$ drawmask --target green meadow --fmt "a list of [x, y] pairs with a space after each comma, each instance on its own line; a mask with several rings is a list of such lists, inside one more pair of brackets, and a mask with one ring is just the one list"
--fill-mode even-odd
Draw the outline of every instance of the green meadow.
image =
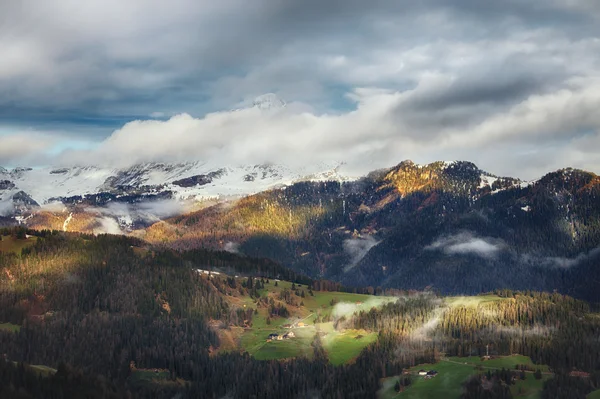
[[0, 323], [0, 330], [10, 331], [15, 332], [19, 332], [20, 330], [20, 326], [9, 323]]
[[[393, 297], [379, 297], [368, 295], [337, 292], [327, 292], [313, 291], [313, 296], [309, 295], [308, 287], [296, 284], [297, 288], [305, 293], [305, 297], [297, 299], [303, 303], [297, 307], [288, 306], [291, 314], [290, 318], [282, 318], [274, 317], [270, 319], [270, 324], [267, 324], [267, 309], [258, 308], [258, 313], [253, 316], [252, 327], [245, 329], [239, 338], [239, 347], [260, 360], [281, 359], [302, 356], [312, 358], [314, 349], [312, 345], [316, 334], [320, 334], [323, 347], [327, 353], [331, 363], [337, 365], [346, 363], [357, 357], [363, 349], [377, 340], [377, 333], [368, 333], [364, 331], [349, 330], [335, 331], [332, 322], [315, 323], [318, 316], [325, 317], [330, 316], [350, 316], [355, 312], [363, 310], [368, 311], [373, 307], [377, 307], [397, 299]], [[263, 296], [276, 295], [285, 289], [291, 289], [293, 283], [286, 281], [279, 281], [271, 280], [258, 292]], [[289, 331], [293, 331], [296, 337], [286, 340], [266, 342], [270, 333], [284, 334]], [[237, 306], [256, 308], [255, 301], [249, 297], [234, 298]], [[307, 326], [290, 329], [283, 328], [283, 325], [292, 324], [301, 320]]]
[[[549, 367], [534, 365], [529, 357], [523, 356], [506, 356], [483, 362], [478, 358], [473, 357], [463, 358], [454, 357], [434, 364], [420, 364], [410, 369], [413, 381], [411, 385], [400, 393], [395, 392], [394, 386], [399, 376], [390, 377], [382, 380], [381, 388], [378, 394], [379, 399], [405, 398], [410, 399], [459, 399], [462, 392], [462, 384], [472, 375], [486, 371], [486, 369], [478, 370], [476, 366], [481, 365], [490, 369], [514, 369], [516, 364], [527, 364], [547, 371]], [[525, 380], [518, 380], [511, 388], [511, 392], [514, 398], [521, 398], [534, 399], [541, 398], [541, 393], [544, 381], [552, 376], [545, 374], [541, 380], [536, 380], [532, 373], [527, 373]], [[415, 374], [421, 369], [429, 370], [434, 369], [440, 373], [432, 379], [425, 379]]]
[[0, 252], [11, 252], [19, 254], [21, 253], [22, 249], [33, 245], [37, 241], [37, 237], [33, 236], [26, 239], [18, 239], [9, 235], [1, 236], [0, 245]]

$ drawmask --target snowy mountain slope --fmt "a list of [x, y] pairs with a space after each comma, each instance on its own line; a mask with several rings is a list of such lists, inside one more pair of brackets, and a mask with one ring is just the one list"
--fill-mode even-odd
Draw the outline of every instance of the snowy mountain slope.
[[340, 163], [324, 163], [293, 169], [280, 165], [252, 165], [233, 167], [224, 167], [208, 162], [189, 162], [176, 164], [156, 163], [142, 164], [123, 169], [116, 169], [96, 167], [46, 168], [33, 169], [29, 168], [17, 168], [12, 170], [0, 169], [0, 214], [5, 215], [10, 212], [10, 204], [15, 198], [33, 205], [42, 205], [72, 197], [108, 193], [118, 196], [129, 195], [145, 195], [161, 193], [169, 193], [168, 197], [181, 200], [190, 199], [201, 199], [248, 195], [280, 185], [285, 185], [304, 180], [346, 180], [350, 178], [340, 173]]

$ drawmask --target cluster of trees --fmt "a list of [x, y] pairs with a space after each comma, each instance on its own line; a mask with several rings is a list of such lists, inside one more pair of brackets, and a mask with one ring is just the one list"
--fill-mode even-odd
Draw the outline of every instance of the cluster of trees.
[[399, 379], [396, 382], [394, 386], [394, 390], [397, 392], [401, 392], [405, 390], [404, 389], [412, 384], [412, 380], [410, 376], [404, 376]]
[[428, 294], [421, 294], [411, 297], [401, 297], [395, 302], [391, 302], [386, 304], [380, 308], [373, 308], [367, 312], [363, 310], [353, 315], [344, 325], [357, 329], [363, 329], [375, 331], [386, 330], [397, 334], [404, 335], [425, 324], [432, 317], [433, 311], [439, 306], [439, 299], [432, 295]]
[[444, 338], [443, 346], [447, 353], [459, 356], [485, 355], [485, 345], [490, 345], [495, 353], [502, 354], [521, 353], [529, 356], [538, 363], [548, 364], [554, 371], [567, 373], [574, 369], [592, 371], [600, 368], [600, 342], [592, 337], [600, 335], [600, 320], [588, 314], [590, 306], [584, 302], [559, 294], [537, 293], [521, 293], [513, 292], [507, 300], [484, 303], [469, 307], [465, 306], [451, 307], [444, 312], [439, 324], [439, 331]]
[[13, 399], [60, 399], [64, 398], [83, 399], [115, 399], [131, 397], [131, 393], [125, 389], [104, 378], [83, 373], [62, 363], [58, 365], [57, 371], [48, 375], [43, 375], [38, 371], [22, 363], [16, 363], [0, 358], [0, 398]]
[[558, 374], [551, 379], [545, 382], [542, 394], [542, 399], [586, 399], [589, 393], [600, 388], [600, 372], [595, 372], [588, 378], [584, 378], [562, 374]]
[[514, 384], [515, 379], [522, 377], [516, 373], [505, 369], [492, 371], [488, 370], [488, 372], [483, 374], [478, 374], [471, 377], [463, 384], [464, 391], [460, 399], [512, 399], [513, 397], [509, 387]]

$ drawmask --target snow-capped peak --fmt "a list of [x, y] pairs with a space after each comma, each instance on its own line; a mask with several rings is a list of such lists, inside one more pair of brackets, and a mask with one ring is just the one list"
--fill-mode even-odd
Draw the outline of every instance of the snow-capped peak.
[[276, 94], [272, 93], [267, 93], [256, 97], [253, 101], [252, 106], [259, 109], [263, 110], [278, 109], [286, 107], [286, 102], [279, 98]]
[[27, 204], [43, 205], [68, 198], [102, 193], [120, 196], [142, 196], [164, 194], [171, 198], [183, 200], [193, 198], [199, 199], [249, 195], [281, 185], [289, 185], [299, 181], [312, 181], [343, 180], [352, 179], [339, 172], [341, 164], [337, 162], [310, 165], [305, 167], [289, 168], [283, 165], [254, 165], [226, 166], [211, 162], [196, 161], [179, 163], [145, 163], [122, 169], [96, 167], [46, 168], [33, 169], [21, 168], [5, 173], [0, 170], [0, 216], [4, 216], [12, 211], [16, 202]]

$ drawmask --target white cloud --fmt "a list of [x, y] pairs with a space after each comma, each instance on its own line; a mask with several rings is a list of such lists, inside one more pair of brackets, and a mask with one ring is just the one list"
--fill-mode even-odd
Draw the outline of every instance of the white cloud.
[[358, 264], [370, 250], [372, 248], [380, 243], [380, 241], [374, 240], [376, 239], [369, 235], [358, 238], [348, 239], [344, 240], [343, 245], [344, 250], [350, 258], [350, 262], [344, 269], [346, 272], [350, 270]]
[[3, 200], [0, 199], [0, 216], [3, 216], [12, 215], [12, 214], [14, 210], [14, 206], [12, 201], [12, 197], [7, 198], [9, 199]]
[[41, 155], [45, 159], [45, 152], [49, 150], [56, 141], [52, 136], [36, 132], [26, 131], [8, 134], [4, 135], [0, 135], [0, 165], [10, 165], [16, 162], [21, 162], [23, 166], [29, 163], [37, 164]]
[[575, 257], [570, 258], [566, 257], [559, 257], [555, 256], [551, 257], [528, 254], [521, 256], [522, 261], [531, 265], [541, 267], [560, 268], [567, 269], [600, 255], [600, 247], [587, 252], [581, 253]]
[[229, 241], [224, 245], [223, 249], [228, 252], [238, 254], [240, 253], [240, 244], [238, 243]]
[[191, 206], [187, 201], [167, 200], [157, 200], [155, 201], [146, 201], [132, 204], [112, 202], [105, 207], [92, 207], [86, 208], [86, 212], [94, 213], [99, 215], [99, 220], [103, 222], [103, 226], [111, 227], [111, 231], [115, 231], [114, 224], [107, 221], [109, 219], [113, 220], [118, 227], [117, 220], [127, 225], [135, 223], [140, 223], [151, 224], [172, 216], [183, 214], [191, 210]]
[[497, 255], [497, 253], [506, 245], [500, 240], [489, 237], [477, 237], [468, 232], [464, 232], [454, 235], [441, 237], [428, 246], [425, 247], [426, 250], [440, 250], [449, 255], [462, 254], [473, 254], [485, 258], [491, 258]]
[[[249, 109], [241, 111], [212, 113], [202, 118], [195, 118], [187, 114], [177, 115], [165, 121], [153, 120], [131, 122], [116, 131], [95, 150], [67, 152], [61, 155], [62, 162], [125, 164], [150, 161], [219, 160], [225, 165], [268, 162], [297, 163], [316, 161], [342, 160], [364, 173], [377, 167], [386, 167], [408, 158], [421, 162], [449, 159], [467, 159], [494, 173], [525, 178], [535, 178], [551, 169], [570, 166], [600, 169], [598, 154], [583, 145], [588, 154], [581, 153], [581, 137], [573, 136], [569, 131], [600, 131], [600, 119], [593, 110], [600, 106], [600, 87], [595, 80], [572, 81], [571, 88], [544, 95], [534, 95], [501, 113], [496, 113], [471, 126], [463, 120], [455, 127], [444, 127], [444, 117], [437, 123], [434, 117], [411, 109], [444, 82], [433, 76], [414, 89], [402, 92], [368, 88], [355, 90], [350, 96], [357, 102], [356, 110], [338, 114], [317, 115], [291, 107], [271, 112]], [[447, 114], [446, 118], [459, 118], [466, 110], [457, 110], [458, 115]], [[507, 156], [512, 157], [515, 162], [505, 163]], [[541, 166], [535, 163], [540, 159], [545, 161]], [[544, 147], [538, 144], [544, 139]]]
[[103, 217], [98, 219], [99, 226], [93, 230], [95, 234], [113, 234], [117, 235], [124, 234], [120, 227], [116, 220], [115, 220], [110, 217]]

